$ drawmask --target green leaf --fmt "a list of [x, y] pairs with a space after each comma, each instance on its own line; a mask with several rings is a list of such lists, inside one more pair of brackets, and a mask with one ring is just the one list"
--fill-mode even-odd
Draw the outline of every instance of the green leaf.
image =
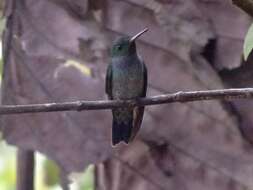
[[0, 144], [0, 185], [0, 189], [7, 190], [14, 190], [16, 185], [16, 158], [15, 160], [16, 149], [11, 146], [8, 146], [5, 141], [2, 141]]
[[53, 186], [59, 184], [60, 179], [59, 174], [59, 168], [55, 162], [51, 160], [47, 159], [44, 162], [45, 179], [46, 184], [49, 186]]
[[244, 60], [247, 60], [253, 48], [253, 25], [252, 23], [247, 33], [244, 41], [243, 52], [244, 56]]
[[94, 183], [95, 185], [94, 174], [94, 165], [91, 165], [87, 167], [84, 172], [78, 173], [71, 173], [69, 177], [73, 183], [71, 185], [71, 189], [89, 190], [94, 190], [95, 188]]
[[83, 175], [82, 180], [80, 182], [80, 189], [87, 190], [93, 190], [94, 188], [94, 166], [92, 165], [90, 165], [86, 170], [84, 174]]

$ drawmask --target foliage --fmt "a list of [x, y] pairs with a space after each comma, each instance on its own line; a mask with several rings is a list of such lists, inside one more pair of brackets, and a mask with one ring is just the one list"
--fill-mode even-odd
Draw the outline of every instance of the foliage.
[[[60, 190], [59, 179], [59, 169], [57, 165], [53, 161], [48, 159], [40, 153], [36, 154], [35, 180], [35, 184], [36, 190]], [[16, 149], [12, 146], [7, 145], [5, 141], [1, 141], [0, 144], [0, 190], [15, 190], [16, 188]], [[85, 171], [75, 176], [72, 184], [71, 185], [71, 190], [94, 190], [94, 166], [89, 166]]]
[[16, 149], [10, 146], [7, 146], [5, 142], [1, 140], [0, 145], [0, 156], [1, 154], [0, 161], [0, 189], [7, 190], [13, 190], [15, 189], [16, 175], [16, 158], [15, 160]]
[[43, 166], [45, 175], [44, 177], [45, 183], [49, 186], [54, 186], [58, 184], [59, 182], [59, 173], [60, 175], [59, 170], [60, 172], [59, 168], [54, 161], [47, 159], [45, 161], [44, 159]]
[[[36, 164], [35, 169], [36, 167], [35, 178], [35, 189], [40, 190], [56, 190], [61, 189], [59, 182], [60, 181], [59, 176], [59, 169], [55, 162], [46, 158], [46, 157], [38, 153], [36, 155]], [[10, 146], [5, 143], [0, 136], [0, 189], [7, 190], [16, 190], [16, 148]], [[89, 167], [84, 173], [82, 173], [76, 183], [74, 183], [72, 190], [90, 190], [94, 189], [93, 186], [93, 167]], [[77, 62], [70, 60], [63, 66], [68, 67], [72, 66], [76, 68], [84, 74], [89, 75], [91, 74], [87, 66], [83, 66]], [[2, 52], [2, 44], [0, 41], [0, 84], [2, 79], [2, 69], [3, 65]], [[0, 21], [0, 34], [1, 36], [5, 27], [6, 19], [2, 18]], [[0, 13], [2, 10], [3, 4], [2, 6], [3, 1], [0, 0]]]
[[251, 52], [253, 48], [253, 24], [252, 24], [249, 29], [246, 35], [244, 42], [243, 51], [244, 58], [246, 61]]
[[35, 185], [37, 189], [42, 190], [55, 190], [60, 189], [59, 184], [59, 171], [57, 167], [53, 161], [47, 159], [46, 157], [39, 153], [37, 153], [36, 156], [36, 166], [35, 181]]
[[[40, 190], [60, 190], [60, 172], [59, 168], [54, 161], [48, 159], [44, 156], [43, 155], [38, 153], [36, 156], [36, 163], [37, 161], [36, 168], [36, 178], [35, 180], [36, 184], [36, 188]], [[70, 187], [71, 187], [70, 190], [93, 190], [94, 188], [94, 171], [93, 166], [90, 166], [83, 172], [79, 174], [74, 176], [73, 182]]]
[[71, 184], [71, 190], [93, 190], [94, 188], [94, 166], [92, 165], [90, 165], [84, 172], [80, 173], [73, 173], [70, 178], [75, 182]]

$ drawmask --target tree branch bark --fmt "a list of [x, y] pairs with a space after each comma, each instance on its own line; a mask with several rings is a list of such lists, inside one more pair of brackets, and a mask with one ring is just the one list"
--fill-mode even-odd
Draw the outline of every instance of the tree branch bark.
[[63, 111], [71, 111], [94, 110], [109, 109], [121, 107], [145, 106], [152, 105], [172, 103], [179, 102], [187, 102], [207, 100], [214, 100], [216, 99], [221, 100], [244, 99], [249, 99], [253, 98], [253, 88], [240, 88], [236, 89], [228, 89], [216, 90], [196, 91], [180, 92], [169, 94], [160, 95], [149, 97], [137, 99], [127, 100], [109, 100], [87, 101], [77, 101], [71, 102], [51, 103], [40, 104], [18, 105], [4, 105], [0, 106], [0, 115], [24, 113], [52, 112]]
[[233, 4], [234, 4], [240, 8], [252, 17], [253, 17], [253, 0], [232, 0]]

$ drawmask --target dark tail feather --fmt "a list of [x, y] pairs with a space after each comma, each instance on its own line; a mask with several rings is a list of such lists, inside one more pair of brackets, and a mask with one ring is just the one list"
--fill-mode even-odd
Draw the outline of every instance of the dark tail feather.
[[112, 144], [115, 145], [122, 141], [123, 141], [127, 144], [129, 143], [131, 136], [133, 126], [133, 122], [132, 111], [124, 111], [120, 110], [122, 111], [114, 111], [113, 113], [113, 117], [112, 136]]

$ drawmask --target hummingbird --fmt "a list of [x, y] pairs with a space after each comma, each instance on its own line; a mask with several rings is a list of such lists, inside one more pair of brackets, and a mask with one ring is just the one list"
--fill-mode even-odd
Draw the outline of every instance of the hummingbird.
[[[146, 28], [132, 37], [125, 36], [118, 39], [113, 43], [110, 54], [111, 54], [111, 61], [107, 68], [105, 90], [107, 95], [110, 100], [123, 100], [136, 99], [142, 97], [146, 97], [147, 85], [147, 69], [144, 62], [138, 55], [136, 49], [136, 45], [135, 40], [139, 37], [144, 33], [149, 30]], [[114, 146], [122, 141], [127, 144], [133, 140], [139, 130], [141, 125], [144, 112], [144, 106], [134, 107], [128, 107], [116, 108], [112, 109], [113, 120], [112, 123], [112, 145]]]

